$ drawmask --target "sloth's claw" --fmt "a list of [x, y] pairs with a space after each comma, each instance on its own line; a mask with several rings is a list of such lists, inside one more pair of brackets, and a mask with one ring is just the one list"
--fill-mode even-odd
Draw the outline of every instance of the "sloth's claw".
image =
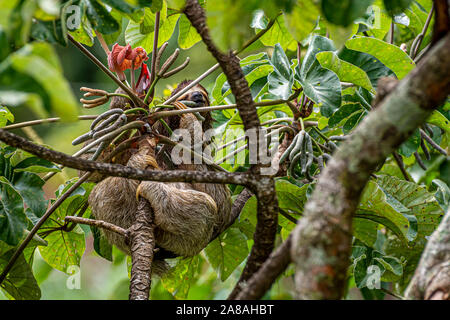
[[140, 192], [141, 188], [141, 184], [139, 184], [136, 190], [136, 201], [139, 201]]
[[159, 167], [157, 162], [155, 158], [155, 157], [148, 155], [143, 156], [145, 157], [145, 164], [146, 162], [147, 166], [151, 166], [153, 168], [158, 169]]
[[174, 107], [179, 110], [184, 110], [189, 108], [184, 104], [178, 101], [175, 101], [173, 104]]

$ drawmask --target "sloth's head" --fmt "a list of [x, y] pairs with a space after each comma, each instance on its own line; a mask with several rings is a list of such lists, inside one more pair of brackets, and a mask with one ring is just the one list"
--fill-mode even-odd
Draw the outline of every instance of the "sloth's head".
[[[209, 102], [208, 93], [204, 87], [199, 84], [197, 84], [177, 99], [177, 101], [187, 100], [190, 101], [197, 103], [196, 107], [200, 107], [209, 106]], [[183, 80], [172, 93], [171, 96], [175, 95], [176, 94], [187, 86], [191, 83], [192, 83], [192, 80]]]
[[[196, 103], [196, 107], [205, 107], [210, 105], [209, 96], [208, 98], [208, 93], [204, 87], [199, 84], [197, 84], [185, 93], [176, 100], [179, 101], [191, 101]], [[212, 122], [212, 117], [210, 112], [204, 112], [200, 114], [205, 118], [202, 126], [204, 131], [211, 128]], [[192, 83], [192, 80], [183, 80], [172, 93], [171, 96], [176, 94], [191, 83]]]

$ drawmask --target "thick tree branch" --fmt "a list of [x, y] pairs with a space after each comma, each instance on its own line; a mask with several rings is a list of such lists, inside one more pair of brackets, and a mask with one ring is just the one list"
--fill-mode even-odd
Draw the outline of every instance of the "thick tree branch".
[[135, 221], [129, 230], [130, 248], [131, 252], [132, 264], [130, 284], [130, 291], [129, 300], [148, 300], [149, 298], [151, 282], [151, 269], [155, 250], [154, 223], [154, 213], [148, 201], [144, 198], [140, 198], [135, 218]]
[[[242, 289], [242, 284], [248, 280], [253, 282], [249, 285], [254, 286], [253, 278], [258, 276], [262, 271], [259, 268], [262, 262], [266, 263], [268, 260], [259, 259], [251, 260], [249, 259], [250, 263], [247, 264], [243, 271], [237, 284], [228, 297], [229, 300], [234, 299], [251, 299], [245, 297], [250, 293], [245, 293], [242, 298], [238, 298]], [[264, 244], [264, 239], [259, 238], [272, 231], [273, 224], [273, 219], [267, 218], [258, 214], [258, 222], [255, 233], [255, 237], [258, 237], [258, 246], [251, 248], [257, 258], [267, 253], [260, 251]], [[253, 195], [249, 189], [244, 189], [236, 199], [232, 207], [232, 211], [233, 221], [237, 218], [248, 199]], [[278, 167], [281, 156], [292, 142], [293, 137], [288, 134], [286, 134], [284, 139], [278, 148], [277, 152], [272, 161], [272, 167]], [[264, 207], [266, 200], [270, 206], [271, 201], [277, 201], [277, 200], [269, 197], [268, 199], [262, 199], [265, 196], [257, 193], [258, 201], [258, 210], [263, 209], [259, 207], [260, 203]], [[267, 284], [270, 288], [271, 283], [276, 280], [274, 277], [270, 283], [266, 283], [266, 286], [258, 287], [260, 289], [254, 289], [257, 294], [261, 293], [261, 297], [265, 293], [264, 289], [268, 291]], [[279, 169], [278, 174], [284, 175], [286, 172], [286, 167], [284, 166]], [[278, 208], [269, 208], [269, 210], [276, 210], [274, 214], [278, 214]], [[269, 195], [271, 191], [276, 194], [275, 187], [272, 191], [266, 190]], [[262, 185], [261, 190], [267, 189]], [[266, 244], [273, 246], [273, 242]], [[266, 228], [266, 223], [268, 224], [269, 228]], [[277, 224], [277, 220], [275, 220], [274, 224]], [[254, 290], [250, 288], [249, 290]]]
[[275, 281], [284, 271], [288, 266], [291, 261], [290, 254], [291, 242], [292, 240], [290, 235], [284, 243], [277, 248], [264, 263], [261, 267], [250, 279], [243, 287], [242, 291], [236, 297], [237, 300], [252, 300], [261, 299], [270, 288]]
[[122, 177], [137, 180], [146, 180], [166, 182], [190, 182], [213, 183], [225, 183], [252, 186], [256, 184], [256, 179], [247, 173], [232, 173], [224, 172], [202, 171], [174, 170], [170, 171], [148, 170], [141, 170], [117, 164], [105, 163], [82, 159], [75, 157], [37, 145], [21, 137], [1, 129], [0, 130], [0, 140], [11, 146], [24, 150], [41, 158], [72, 168], [84, 171], [95, 171], [104, 175]]
[[413, 277], [405, 293], [406, 299], [429, 299], [450, 300], [450, 209], [442, 220], [439, 226], [434, 232], [429, 240], [423, 253], [421, 259]]
[[351, 247], [352, 231], [352, 218], [358, 204], [361, 193], [371, 174], [379, 164], [412, 134], [447, 97], [450, 90], [450, 35], [448, 35], [436, 44], [418, 66], [381, 102], [380, 106], [370, 113], [350, 137], [343, 143], [320, 177], [312, 197], [305, 207], [304, 215], [293, 232], [293, 241], [291, 255], [296, 264], [296, 286], [298, 297], [302, 299], [340, 299], [344, 291]]

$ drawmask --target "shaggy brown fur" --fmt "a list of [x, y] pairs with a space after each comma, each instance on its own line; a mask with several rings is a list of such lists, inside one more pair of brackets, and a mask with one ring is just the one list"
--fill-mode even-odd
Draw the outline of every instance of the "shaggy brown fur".
[[[157, 246], [180, 256], [192, 256], [198, 254], [209, 242], [213, 234], [217, 231], [221, 232], [231, 219], [231, 200], [229, 191], [226, 185], [194, 183], [166, 183], [147, 181], [142, 182], [116, 177], [109, 177], [96, 185], [89, 198], [89, 203], [96, 219], [106, 221], [125, 228], [129, 228], [133, 222], [137, 206], [136, 193], [145, 198], [150, 202], [155, 214], [155, 234]], [[154, 146], [141, 140], [138, 152], [132, 155], [127, 165], [141, 169], [153, 169], [158, 166], [156, 162]], [[181, 116], [177, 124], [179, 128], [188, 129], [193, 138], [195, 127], [200, 128], [201, 124], [193, 114], [186, 114]], [[114, 244], [125, 253], [130, 254], [129, 246], [124, 242], [123, 237], [104, 230], [104, 234], [110, 243]], [[175, 168], [179, 169], [203, 171], [210, 170], [207, 165], [188, 165], [182, 164]], [[163, 262], [157, 259], [154, 263], [154, 272], [159, 275], [166, 269]], [[191, 99], [193, 92], [201, 87], [196, 86], [178, 100], [186, 100]], [[206, 91], [201, 86], [205, 106], [209, 104]], [[172, 121], [172, 126], [176, 122]]]

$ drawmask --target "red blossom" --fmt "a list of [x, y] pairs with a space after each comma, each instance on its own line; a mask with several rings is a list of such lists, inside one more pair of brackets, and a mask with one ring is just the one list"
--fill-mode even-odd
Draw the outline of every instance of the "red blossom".
[[121, 46], [116, 43], [113, 47], [108, 57], [108, 65], [111, 71], [116, 72], [121, 80], [125, 80], [125, 76], [124, 71], [131, 68], [134, 60], [134, 69], [137, 69], [141, 67], [144, 61], [149, 60], [146, 51], [141, 47], [139, 47], [132, 49], [130, 44], [125, 46]]
[[150, 74], [148, 68], [146, 64], [143, 64], [142, 67], [140, 75], [137, 82], [136, 89], [136, 90], [139, 95], [144, 94], [148, 89], [150, 85]]

